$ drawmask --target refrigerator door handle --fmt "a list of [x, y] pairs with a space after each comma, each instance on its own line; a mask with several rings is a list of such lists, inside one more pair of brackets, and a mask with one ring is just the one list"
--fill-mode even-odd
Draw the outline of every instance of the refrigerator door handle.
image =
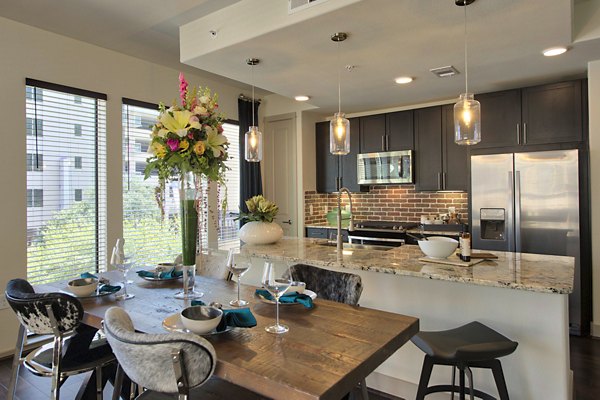
[[[506, 237], [508, 245], [506, 250], [510, 252], [515, 252], [515, 227], [513, 221], [513, 211], [512, 213], [513, 206], [509, 206], [507, 212]], [[515, 197], [514, 175], [514, 171], [508, 171], [508, 186], [510, 195], [511, 203]]]
[[515, 203], [515, 252], [522, 252], [521, 235], [521, 180], [520, 171], [515, 171], [515, 197], [514, 195]]

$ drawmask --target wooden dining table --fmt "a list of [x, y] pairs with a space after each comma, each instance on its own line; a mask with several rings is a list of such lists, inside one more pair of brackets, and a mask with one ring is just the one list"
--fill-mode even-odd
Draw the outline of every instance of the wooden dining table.
[[[340, 399], [419, 331], [418, 318], [357, 306], [352, 306], [317, 298], [311, 310], [299, 304], [280, 305], [280, 321], [290, 327], [289, 332], [277, 335], [266, 332], [264, 328], [275, 322], [275, 305], [267, 303], [255, 296], [255, 287], [241, 284], [241, 297], [250, 301], [249, 306], [257, 321], [257, 326], [252, 328], [235, 328], [223, 333], [204, 337], [215, 347], [218, 359], [214, 375], [269, 398], [291, 400]], [[133, 284], [128, 285], [128, 291], [136, 296], [132, 299], [118, 301], [111, 295], [80, 300], [85, 310], [83, 323], [100, 328], [107, 308], [116, 306], [124, 308], [130, 315], [137, 331], [148, 333], [168, 333], [162, 325], [164, 318], [179, 312], [191, 303], [187, 300], [180, 300], [173, 297], [181, 288], [181, 280], [158, 282], [147, 281], [135, 276]], [[204, 293], [202, 300], [207, 303], [215, 301], [228, 308], [229, 301], [236, 297], [236, 282], [220, 279], [197, 277], [196, 288]], [[65, 281], [35, 286], [37, 292], [66, 291]], [[123, 277], [116, 270], [101, 274], [115, 284]]]

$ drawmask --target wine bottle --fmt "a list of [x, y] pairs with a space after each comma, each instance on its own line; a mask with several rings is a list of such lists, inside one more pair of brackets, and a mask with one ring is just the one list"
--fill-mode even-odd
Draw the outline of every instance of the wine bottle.
[[465, 262], [469, 262], [471, 259], [471, 238], [469, 233], [467, 232], [463, 232], [459, 240], [460, 247], [461, 253], [461, 260]]

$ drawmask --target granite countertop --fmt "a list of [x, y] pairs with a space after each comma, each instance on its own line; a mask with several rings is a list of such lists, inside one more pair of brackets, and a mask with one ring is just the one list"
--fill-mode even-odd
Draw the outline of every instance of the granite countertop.
[[242, 248], [242, 254], [268, 259], [282, 260], [324, 267], [335, 267], [449, 281], [546, 293], [568, 294], [573, 290], [574, 257], [502, 252], [489, 252], [498, 256], [498, 260], [487, 260], [470, 267], [437, 264], [418, 261], [424, 255], [416, 245], [406, 245], [389, 250], [353, 249], [345, 249], [339, 258], [335, 247], [323, 246], [326, 240], [306, 238], [285, 238], [272, 245], [253, 245], [245, 244]]

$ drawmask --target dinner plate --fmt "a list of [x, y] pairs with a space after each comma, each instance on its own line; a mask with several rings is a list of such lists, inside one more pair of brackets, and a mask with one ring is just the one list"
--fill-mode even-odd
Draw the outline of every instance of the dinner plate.
[[[148, 281], [159, 282], [172, 281], [180, 279], [184, 276], [182, 275], [179, 276], [168, 278], [148, 277], [137, 275], [141, 278]], [[148, 270], [145, 271], [150, 272], [155, 273], [155, 269], [152, 269]]]
[[[311, 290], [305, 289], [303, 293], [304, 294], [308, 295], [313, 301], [317, 298], [317, 294]], [[266, 303], [271, 304], [276, 304], [275, 300], [270, 300], [258, 294], [256, 295], [262, 302]], [[284, 306], [293, 305], [297, 305], [301, 303], [280, 303], [280, 305]]]
[[80, 299], [84, 299], [100, 297], [106, 296], [118, 293], [121, 290], [113, 292], [97, 292], [93, 294], [85, 296], [78, 296], [76, 295], [72, 292], [67, 289], [63, 290], [60, 291], [67, 294]]
[[[193, 333], [193, 332], [185, 328], [182, 322], [180, 317], [180, 313], [175, 313], [165, 318], [162, 323], [163, 328], [171, 332], [186, 333]], [[230, 331], [234, 328], [228, 325], [224, 330], [220, 331], [213, 330], [213, 331], [200, 335], [202, 336], [208, 336], [220, 334]]]

